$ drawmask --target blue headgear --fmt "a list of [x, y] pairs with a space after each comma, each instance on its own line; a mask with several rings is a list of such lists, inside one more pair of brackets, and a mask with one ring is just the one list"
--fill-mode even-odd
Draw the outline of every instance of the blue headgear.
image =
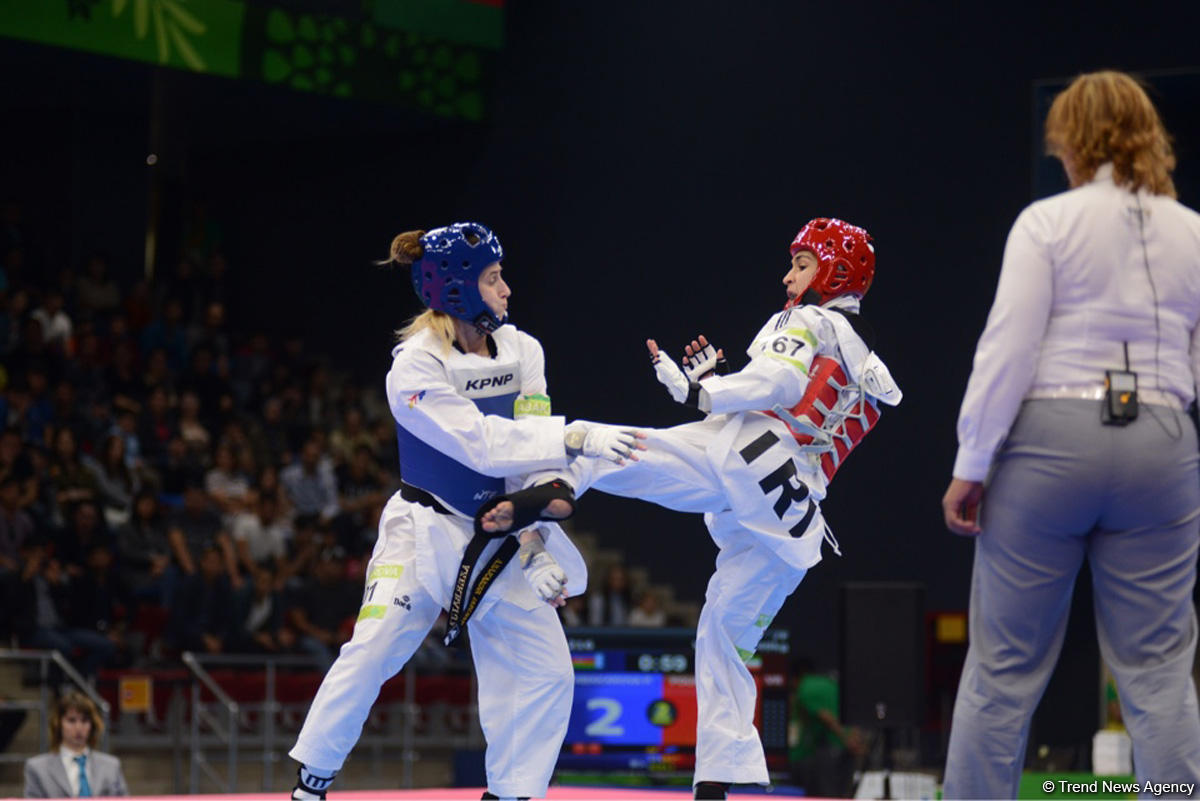
[[[412, 264], [412, 282], [417, 295], [428, 308], [444, 312], [455, 318], [472, 323], [482, 331], [493, 331], [507, 322], [507, 315], [498, 319], [480, 295], [478, 284], [480, 275], [487, 267], [503, 258], [503, 250], [498, 239], [490, 229], [480, 223], [462, 222], [429, 231], [419, 240], [424, 250], [422, 258]], [[478, 240], [472, 245], [467, 238], [468, 233]]]

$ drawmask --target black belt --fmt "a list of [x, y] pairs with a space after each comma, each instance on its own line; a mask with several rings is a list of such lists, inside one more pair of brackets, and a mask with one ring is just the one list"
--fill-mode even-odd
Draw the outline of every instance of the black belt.
[[[517, 552], [519, 545], [517, 538], [503, 533], [499, 534], [477, 533], [468, 544], [461, 562], [455, 584], [449, 609], [444, 644], [450, 645], [465, 626], [485, 594], [504, 568]], [[466, 585], [488, 541], [499, 537], [506, 538], [476, 579], [468, 594]]]
[[[489, 588], [518, 550], [519, 544], [516, 537], [508, 537], [481, 572], [468, 593], [467, 584], [485, 546], [490, 540], [508, 536], [504, 533], [488, 534], [478, 531], [469, 542], [459, 567], [450, 605], [444, 643], [448, 646], [457, 638]], [[401, 482], [400, 491], [402, 499], [425, 506], [440, 514], [454, 516], [454, 512], [448, 509], [426, 490]]]
[[440, 514], [449, 515], [455, 514], [438, 501], [432, 494], [427, 491], [401, 481], [400, 488], [400, 496], [406, 501], [425, 506]]

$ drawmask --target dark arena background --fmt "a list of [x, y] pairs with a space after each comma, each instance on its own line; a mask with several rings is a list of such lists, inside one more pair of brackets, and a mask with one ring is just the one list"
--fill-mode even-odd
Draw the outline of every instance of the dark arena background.
[[[0, 471], [32, 523], [29, 540], [84, 580], [99, 541], [123, 578], [137, 560], [121, 550], [134, 496], [106, 495], [91, 482], [90, 522], [62, 490], [62, 470], [100, 470], [111, 438], [141, 448], [135, 481], [172, 516], [198, 474], [228, 520], [253, 510], [314, 434], [337, 478], [342, 513], [333, 522], [293, 519], [272, 583], [280, 621], [269, 648], [195, 622], [249, 613], [254, 577], [219, 590], [182, 580], [166, 606], [103, 587], [67, 606], [73, 622], [110, 643], [98, 652], [89, 638], [42, 646], [18, 587], [31, 547], [0, 568], [0, 797], [23, 794], [22, 761], [46, 749], [46, 714], [56, 692], [78, 680], [99, 698], [110, 722], [105, 748], [121, 757], [132, 794], [286, 793], [296, 768], [287, 755], [327, 660], [353, 623], [381, 500], [397, 486], [395, 436], [382, 389], [396, 329], [420, 309], [406, 274], [379, 266], [395, 233], [462, 220], [484, 221], [503, 239], [512, 322], [541, 339], [555, 414], [659, 427], [695, 419], [656, 383], [643, 343], [651, 336], [674, 357], [701, 332], [742, 365], [750, 338], [782, 302], [789, 241], [810, 217], [839, 216], [874, 235], [879, 267], [863, 311], [879, 333], [877, 348], [906, 395], [844, 467], [822, 507], [845, 555], [826, 554], [778, 614], [753, 666], [761, 684], [759, 719], [778, 796], [806, 794], [788, 763], [799, 722], [792, 696], [802, 661], [840, 682], [842, 718], [864, 732], [862, 797], [929, 797], [939, 781], [964, 648], [973, 543], [945, 531], [939, 503], [955, 456], [955, 418], [994, 290], [1007, 230], [1026, 203], [1066, 188], [1057, 162], [1043, 155], [1040, 127], [1050, 100], [1076, 73], [1114, 67], [1145, 80], [1175, 139], [1180, 201], [1200, 206], [1200, 16], [1192, 3], [1135, 4], [1113, 15], [1092, 4], [721, 2], [566, 3], [484, 0], [0, 0], [0, 194], [4, 259], [0, 304], [0, 407], [7, 416]], [[691, 680], [694, 628], [716, 551], [700, 518], [591, 492], [568, 525], [589, 559], [590, 590], [565, 619], [576, 668], [576, 706], [550, 797], [617, 797], [588, 787], [665, 787], [689, 797], [695, 709]], [[330, 797], [476, 797], [485, 782], [469, 653], [432, 640], [385, 690]], [[1111, 720], [1084, 572], [1059, 668], [1036, 717], [1026, 764], [1034, 798], [1044, 775], [1092, 773], [1094, 735]], [[68, 338], [32, 345], [29, 320], [58, 298], [73, 326]], [[612, 626], [610, 595], [650, 626]], [[74, 432], [76, 457], [62, 456], [61, 429]]]

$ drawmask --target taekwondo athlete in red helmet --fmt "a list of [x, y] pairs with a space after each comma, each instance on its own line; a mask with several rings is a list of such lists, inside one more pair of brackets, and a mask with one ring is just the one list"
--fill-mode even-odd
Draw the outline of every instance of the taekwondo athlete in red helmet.
[[[401, 234], [392, 242], [391, 261], [411, 266], [414, 289], [428, 308], [401, 331], [385, 384], [396, 425], [402, 486], [382, 510], [377, 543], [367, 568], [364, 600], [352, 635], [322, 682], [291, 756], [302, 764], [292, 798], [322, 798], [356, 741], [381, 685], [406, 664], [444, 609], [448, 611], [447, 643], [470, 621], [470, 643], [479, 683], [479, 715], [486, 741], [487, 798], [543, 797], [567, 729], [573, 691], [573, 671], [565, 636], [553, 607], [586, 588], [586, 569], [578, 551], [554, 521], [571, 515], [575, 496], [562, 480], [570, 456], [604, 458], [615, 465], [637, 457], [637, 433], [565, 420], [551, 414], [541, 344], [506, 321], [510, 290], [501, 273], [503, 252], [496, 234], [478, 223], [459, 223], [442, 228]], [[473, 527], [473, 517], [481, 504], [502, 498], [515, 510], [517, 537], [491, 535]], [[514, 555], [521, 567], [504, 569]]]
[[[805, 225], [790, 246], [791, 264], [783, 279], [788, 298], [785, 309], [771, 316], [748, 347], [749, 364], [736, 374], [710, 374], [720, 367], [719, 352], [701, 337], [688, 346], [682, 371], [652, 340], [647, 342], [658, 378], [676, 400], [709, 413], [705, 420], [665, 429], [646, 429], [648, 450], [637, 463], [616, 472], [598, 462], [577, 460], [570, 481], [579, 495], [589, 488], [650, 501], [678, 511], [705, 513], [706, 524], [720, 550], [699, 621], [696, 645], [696, 685], [699, 705], [695, 780], [696, 798], [723, 798], [730, 783], [769, 783], [762, 743], [753, 724], [756, 688], [744, 661], [753, 655], [766, 627], [809, 569], [820, 560], [823, 538], [838, 549], [818, 506], [839, 466], [879, 420], [880, 404], [897, 405], [902, 395], [884, 363], [872, 350], [872, 334], [860, 314], [860, 304], [874, 276], [875, 256], [871, 237], [864, 229], [836, 219], [818, 218]], [[483, 526], [495, 526], [484, 514]]]

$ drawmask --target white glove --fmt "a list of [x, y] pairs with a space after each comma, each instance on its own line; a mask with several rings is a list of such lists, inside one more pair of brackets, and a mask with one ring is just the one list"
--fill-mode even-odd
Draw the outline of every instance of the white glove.
[[619, 465], [624, 464], [625, 459], [638, 460], [635, 451], [645, 449], [638, 444], [639, 432], [633, 429], [624, 429], [593, 424], [583, 421], [575, 421], [566, 426], [564, 433], [564, 442], [567, 452], [571, 455], [607, 459]]
[[698, 351], [694, 351], [689, 357], [685, 358], [682, 371], [686, 379], [690, 382], [699, 382], [702, 377], [715, 369], [718, 363], [717, 350], [712, 344], [705, 344]]
[[541, 599], [555, 606], [562, 605], [557, 602], [565, 598], [566, 590], [567, 576], [554, 558], [544, 547], [540, 535], [536, 535], [522, 543], [517, 554], [523, 574], [533, 590]]
[[665, 386], [673, 399], [677, 402], [682, 403], [686, 402], [690, 387], [690, 381], [673, 361], [660, 349], [652, 360], [657, 380]]

